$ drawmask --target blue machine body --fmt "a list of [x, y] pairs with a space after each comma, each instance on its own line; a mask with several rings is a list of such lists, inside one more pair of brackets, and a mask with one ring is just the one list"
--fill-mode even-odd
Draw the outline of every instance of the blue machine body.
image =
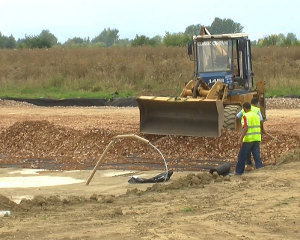
[[207, 72], [199, 73], [197, 74], [197, 78], [200, 77], [211, 87], [214, 83], [218, 81], [228, 85], [232, 85], [233, 83], [233, 75], [231, 71], [223, 71], [219, 72]]

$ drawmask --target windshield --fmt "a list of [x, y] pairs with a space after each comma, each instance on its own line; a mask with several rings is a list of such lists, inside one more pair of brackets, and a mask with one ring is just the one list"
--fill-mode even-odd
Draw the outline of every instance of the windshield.
[[231, 61], [232, 47], [232, 43], [231, 41], [219, 40], [213, 40], [215, 41], [211, 41], [197, 42], [198, 72], [211, 72], [226, 71], [230, 71], [231, 69]]

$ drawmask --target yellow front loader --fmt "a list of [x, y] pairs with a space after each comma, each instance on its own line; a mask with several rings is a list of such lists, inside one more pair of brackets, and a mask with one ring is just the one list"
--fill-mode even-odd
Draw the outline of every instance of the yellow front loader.
[[265, 117], [264, 83], [258, 82], [254, 88], [251, 58], [251, 49], [247, 34], [242, 33], [214, 35], [204, 34], [208, 32], [205, 28], [200, 36], [193, 36], [193, 41], [188, 46], [188, 53], [195, 66], [194, 80], [188, 82], [178, 97], [139, 96], [137, 101], [140, 112], [140, 132], [147, 134], [216, 137], [221, 136], [221, 128], [226, 128], [237, 129], [239, 121], [236, 120], [236, 115], [241, 109], [243, 102], [251, 102], [252, 98], [258, 98], [263, 117]]

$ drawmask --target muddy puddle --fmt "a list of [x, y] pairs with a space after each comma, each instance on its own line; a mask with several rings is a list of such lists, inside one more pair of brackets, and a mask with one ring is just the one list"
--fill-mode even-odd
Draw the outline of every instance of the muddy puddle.
[[0, 188], [29, 188], [36, 187], [55, 186], [72, 184], [84, 182], [84, 180], [80, 179], [76, 179], [71, 177], [57, 176], [50, 176], [43, 174], [44, 175], [39, 175], [40, 172], [44, 172], [46, 171], [42, 169], [36, 170], [38, 169], [21, 169], [19, 170], [15, 170], [10, 172], [9, 175], [11, 176], [0, 177]]

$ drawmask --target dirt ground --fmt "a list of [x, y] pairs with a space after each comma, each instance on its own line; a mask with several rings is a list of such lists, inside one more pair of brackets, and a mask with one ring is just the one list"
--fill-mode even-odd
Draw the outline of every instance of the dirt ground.
[[[234, 166], [238, 149], [237, 142], [239, 133], [224, 130], [220, 138], [149, 136], [139, 134], [139, 115], [138, 108], [94, 107], [38, 107], [27, 104], [16, 104], [0, 101], [0, 178], [12, 176], [11, 171], [15, 172], [20, 168], [38, 169], [43, 168], [49, 170], [40, 172], [38, 176], [69, 176], [83, 181], [69, 185], [23, 188], [0, 188], [0, 210], [11, 210], [11, 216], [0, 218], [0, 239], [156, 239], [299, 239], [300, 233], [300, 134], [300, 110], [298, 102], [290, 109], [282, 109], [278, 103], [267, 111], [266, 131], [280, 141], [265, 135], [261, 145], [261, 155], [265, 168], [248, 172], [241, 176], [232, 175], [224, 177], [208, 174], [208, 168], [227, 162]], [[89, 186], [85, 186], [86, 179], [112, 137], [117, 134], [138, 134], [148, 139], [161, 150], [174, 174], [167, 183], [151, 184], [128, 184], [128, 179], [133, 175], [150, 177], [164, 170], [164, 165], [160, 156], [146, 144], [127, 139], [117, 142], [99, 168]], [[18, 205], [15, 201], [17, 196], [30, 196], [30, 199], [22, 200]]]

